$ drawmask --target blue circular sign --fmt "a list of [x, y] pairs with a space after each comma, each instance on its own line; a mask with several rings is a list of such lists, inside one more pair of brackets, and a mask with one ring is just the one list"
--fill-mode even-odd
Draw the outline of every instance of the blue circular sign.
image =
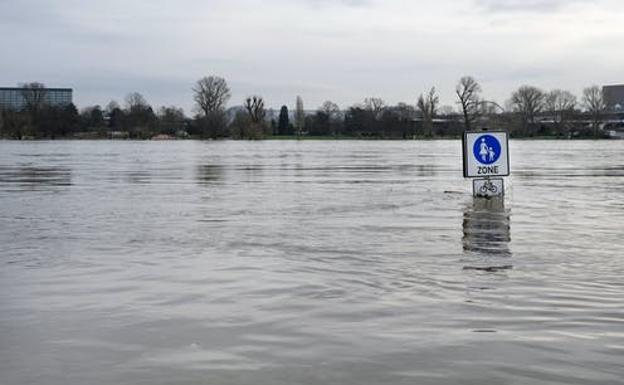
[[501, 152], [501, 145], [499, 141], [494, 136], [486, 134], [479, 137], [475, 142], [473, 148], [473, 153], [477, 161], [483, 164], [489, 165], [494, 163], [500, 158]]

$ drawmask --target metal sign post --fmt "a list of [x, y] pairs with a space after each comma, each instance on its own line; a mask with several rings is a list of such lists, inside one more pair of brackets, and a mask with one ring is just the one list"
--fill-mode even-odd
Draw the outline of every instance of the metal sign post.
[[473, 195], [479, 197], [491, 197], [504, 195], [504, 182], [501, 177], [510, 175], [508, 143], [508, 133], [505, 131], [476, 131], [474, 132], [465, 132], [463, 138], [463, 172], [465, 178], [479, 178], [473, 180]]

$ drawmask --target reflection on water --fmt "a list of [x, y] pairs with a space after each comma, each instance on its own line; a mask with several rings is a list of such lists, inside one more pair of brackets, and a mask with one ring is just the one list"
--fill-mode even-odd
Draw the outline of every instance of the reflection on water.
[[224, 169], [223, 165], [209, 164], [201, 164], [196, 167], [196, 180], [199, 185], [206, 185], [213, 184], [223, 179]]
[[131, 184], [148, 184], [151, 182], [152, 176], [149, 171], [141, 170], [133, 170], [125, 172], [125, 177], [127, 182]]
[[436, 167], [435, 165], [431, 164], [420, 164], [422, 165], [417, 165], [415, 166], [416, 170], [416, 174], [417, 176], [426, 177], [435, 176], [437, 172]]
[[466, 266], [464, 270], [481, 270], [491, 272], [513, 268], [506, 258], [512, 257], [508, 246], [511, 240], [510, 229], [510, 210], [505, 208], [504, 198], [496, 197], [491, 199], [474, 197], [471, 205], [464, 209], [463, 220], [463, 250], [479, 264]]
[[24, 189], [39, 189], [51, 186], [70, 186], [72, 182], [70, 169], [62, 167], [44, 166], [0, 166], [0, 183], [11, 186], [17, 186]]

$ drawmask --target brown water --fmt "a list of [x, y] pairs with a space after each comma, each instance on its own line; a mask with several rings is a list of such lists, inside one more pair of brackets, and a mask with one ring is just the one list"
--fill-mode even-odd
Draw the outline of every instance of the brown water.
[[512, 177], [508, 178], [506, 202], [472, 200], [469, 182], [461, 177], [460, 141], [392, 142], [327, 141], [311, 142], [0, 142], [0, 384], [285, 384], [624, 384], [624, 141], [511, 141]]

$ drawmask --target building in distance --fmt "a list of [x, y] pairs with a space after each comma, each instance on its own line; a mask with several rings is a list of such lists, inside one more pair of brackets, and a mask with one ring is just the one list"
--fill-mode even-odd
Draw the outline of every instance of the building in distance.
[[[5, 109], [22, 110], [26, 104], [25, 93], [31, 90], [27, 88], [17, 87], [0, 87], [0, 109]], [[73, 103], [73, 89], [69, 88], [42, 88], [37, 90], [41, 95], [43, 102], [43, 104], [56, 107], [62, 107]]]
[[624, 84], [619, 85], [613, 85], [603, 86], [603, 93], [606, 105], [608, 110], [613, 111], [624, 111]]

